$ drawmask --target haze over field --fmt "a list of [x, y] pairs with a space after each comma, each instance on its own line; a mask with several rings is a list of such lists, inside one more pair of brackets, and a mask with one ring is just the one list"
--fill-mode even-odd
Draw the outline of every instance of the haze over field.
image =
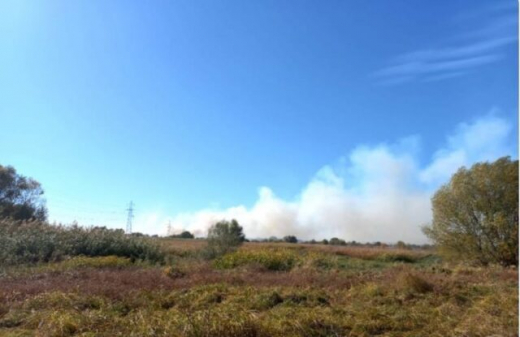
[[[431, 221], [430, 198], [436, 188], [447, 181], [459, 167], [486, 160], [490, 161], [514, 152], [512, 132], [513, 126], [491, 113], [468, 123], [460, 124], [452, 134], [446, 137], [446, 143], [444, 147], [436, 151], [428, 163], [422, 166], [418, 160], [421, 149], [421, 140], [419, 136], [410, 136], [389, 144], [383, 143], [372, 146], [362, 145], [357, 147], [346, 156], [339, 159], [336, 163], [322, 167], [295, 199], [286, 200], [277, 197], [274, 191], [268, 187], [259, 187], [257, 200], [252, 208], [240, 205], [222, 210], [207, 209], [192, 213], [181, 214], [174, 217], [172, 223], [173, 229], [188, 229], [203, 236], [210, 225], [221, 219], [236, 218], [244, 227], [250, 237], [284, 236], [290, 234], [307, 239], [315, 238], [340, 237], [349, 240], [393, 242], [400, 240], [422, 243], [426, 240], [419, 226]], [[153, 214], [149, 219], [143, 218], [151, 227], [158, 218]], [[164, 218], [159, 223], [168, 220]]]
[[340, 237], [346, 240], [426, 243], [420, 227], [431, 220], [430, 197], [461, 166], [505, 156], [518, 157], [518, 4], [515, 0], [493, 1], [482, 0], [436, 1], [328, 1], [196, 1], [180, 2], [98, 1], [37, 3], [23, 0], [0, 2], [0, 125], [0, 164], [14, 166], [20, 173], [36, 178], [44, 187], [50, 221], [125, 228], [128, 202], [135, 202], [134, 231], [152, 234], [165, 234], [169, 222], [174, 231], [189, 230], [202, 237], [215, 220], [237, 218], [249, 238], [295, 235], [300, 239]]

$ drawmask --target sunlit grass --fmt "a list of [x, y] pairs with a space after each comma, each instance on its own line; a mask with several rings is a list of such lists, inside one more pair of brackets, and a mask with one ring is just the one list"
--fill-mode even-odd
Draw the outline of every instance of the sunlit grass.
[[[430, 252], [377, 249], [372, 252], [364, 248], [335, 248], [301, 245], [248, 244], [236, 251], [209, 262], [195, 253], [205, 246], [199, 242], [188, 248], [190, 255], [173, 253], [164, 265], [145, 264], [122, 257], [76, 257], [59, 262], [14, 268], [19, 271], [0, 276], [0, 336], [265, 336], [492, 336], [515, 336], [518, 328], [518, 274], [516, 270], [490, 266], [485, 268], [443, 263]], [[176, 245], [174, 240], [162, 244]]]

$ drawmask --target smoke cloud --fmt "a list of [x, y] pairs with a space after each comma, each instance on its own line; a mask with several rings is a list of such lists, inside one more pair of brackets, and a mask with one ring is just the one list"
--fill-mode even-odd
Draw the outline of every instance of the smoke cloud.
[[393, 143], [383, 143], [373, 146], [364, 145], [356, 148], [336, 163], [322, 167], [300, 193], [291, 200], [282, 200], [268, 187], [259, 187], [257, 202], [250, 208], [241, 205], [225, 209], [209, 209], [179, 214], [171, 218], [171, 228], [176, 231], [189, 230], [200, 236], [205, 236], [209, 227], [219, 220], [235, 218], [242, 225], [248, 238], [266, 238], [272, 236], [296, 235], [300, 239], [317, 239], [335, 237], [362, 242], [395, 242], [399, 240], [412, 243], [424, 243], [428, 241], [421, 231], [421, 226], [431, 221], [431, 208], [430, 199], [436, 188], [448, 181], [451, 175], [461, 166], [469, 166], [477, 161], [492, 160], [515, 153], [510, 141], [512, 126], [505, 120], [490, 114], [469, 123], [460, 124], [454, 132], [446, 138], [445, 146], [434, 153], [429, 163], [420, 166], [420, 137], [408, 137]]

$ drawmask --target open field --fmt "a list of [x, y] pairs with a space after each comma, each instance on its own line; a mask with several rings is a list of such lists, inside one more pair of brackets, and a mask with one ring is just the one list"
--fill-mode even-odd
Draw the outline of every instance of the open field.
[[204, 240], [160, 240], [168, 254], [165, 265], [134, 261], [121, 257], [77, 257], [60, 262], [3, 268], [0, 277], [0, 336], [375, 336], [516, 336], [518, 328], [518, 270], [498, 267], [479, 268], [444, 263], [431, 252], [376, 248], [338, 247], [319, 245], [247, 243], [237, 251], [211, 261], [201, 258], [197, 253], [206, 245]]

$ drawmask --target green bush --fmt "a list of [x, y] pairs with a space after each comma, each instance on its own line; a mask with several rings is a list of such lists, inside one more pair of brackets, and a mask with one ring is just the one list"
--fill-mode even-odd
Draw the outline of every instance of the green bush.
[[332, 245], [342, 245], [342, 246], [346, 245], [346, 244], [345, 240], [334, 237], [329, 240], [329, 244]]
[[288, 235], [283, 238], [283, 241], [289, 243], [298, 243], [298, 241], [297, 237], [292, 235]]
[[301, 262], [298, 253], [288, 249], [266, 250], [248, 251], [237, 251], [223, 256], [214, 261], [214, 267], [222, 269], [232, 269], [238, 267], [252, 265], [259, 265], [268, 270], [275, 271], [286, 271], [290, 270], [299, 263]]
[[378, 256], [377, 257], [376, 259], [380, 261], [387, 262], [394, 262], [415, 263], [419, 259], [411, 254], [400, 253], [398, 252], [396, 253], [384, 253]]
[[466, 260], [484, 265], [491, 264], [500, 264], [504, 266], [518, 266], [519, 239], [518, 209], [519, 203], [519, 177], [518, 160], [512, 160], [508, 157], [503, 157], [491, 163], [487, 162], [474, 164], [470, 169], [462, 167], [452, 177], [450, 181], [436, 192], [432, 199], [433, 220], [430, 226], [423, 227], [424, 232], [436, 245], [442, 255], [449, 258]]
[[71, 256], [116, 256], [129, 258], [133, 261], [138, 260], [145, 260], [155, 262], [163, 261], [164, 255], [159, 246], [148, 239], [126, 236], [122, 230], [113, 230], [97, 227], [85, 228], [75, 225], [68, 227], [51, 225], [37, 221], [15, 221], [8, 219], [2, 219], [0, 225], [0, 264], [7, 265], [59, 261]]
[[207, 259], [213, 259], [236, 250], [245, 240], [245, 236], [243, 233], [243, 229], [234, 218], [232, 221], [221, 221], [210, 227], [208, 231], [208, 245], [202, 252], [203, 257]]

